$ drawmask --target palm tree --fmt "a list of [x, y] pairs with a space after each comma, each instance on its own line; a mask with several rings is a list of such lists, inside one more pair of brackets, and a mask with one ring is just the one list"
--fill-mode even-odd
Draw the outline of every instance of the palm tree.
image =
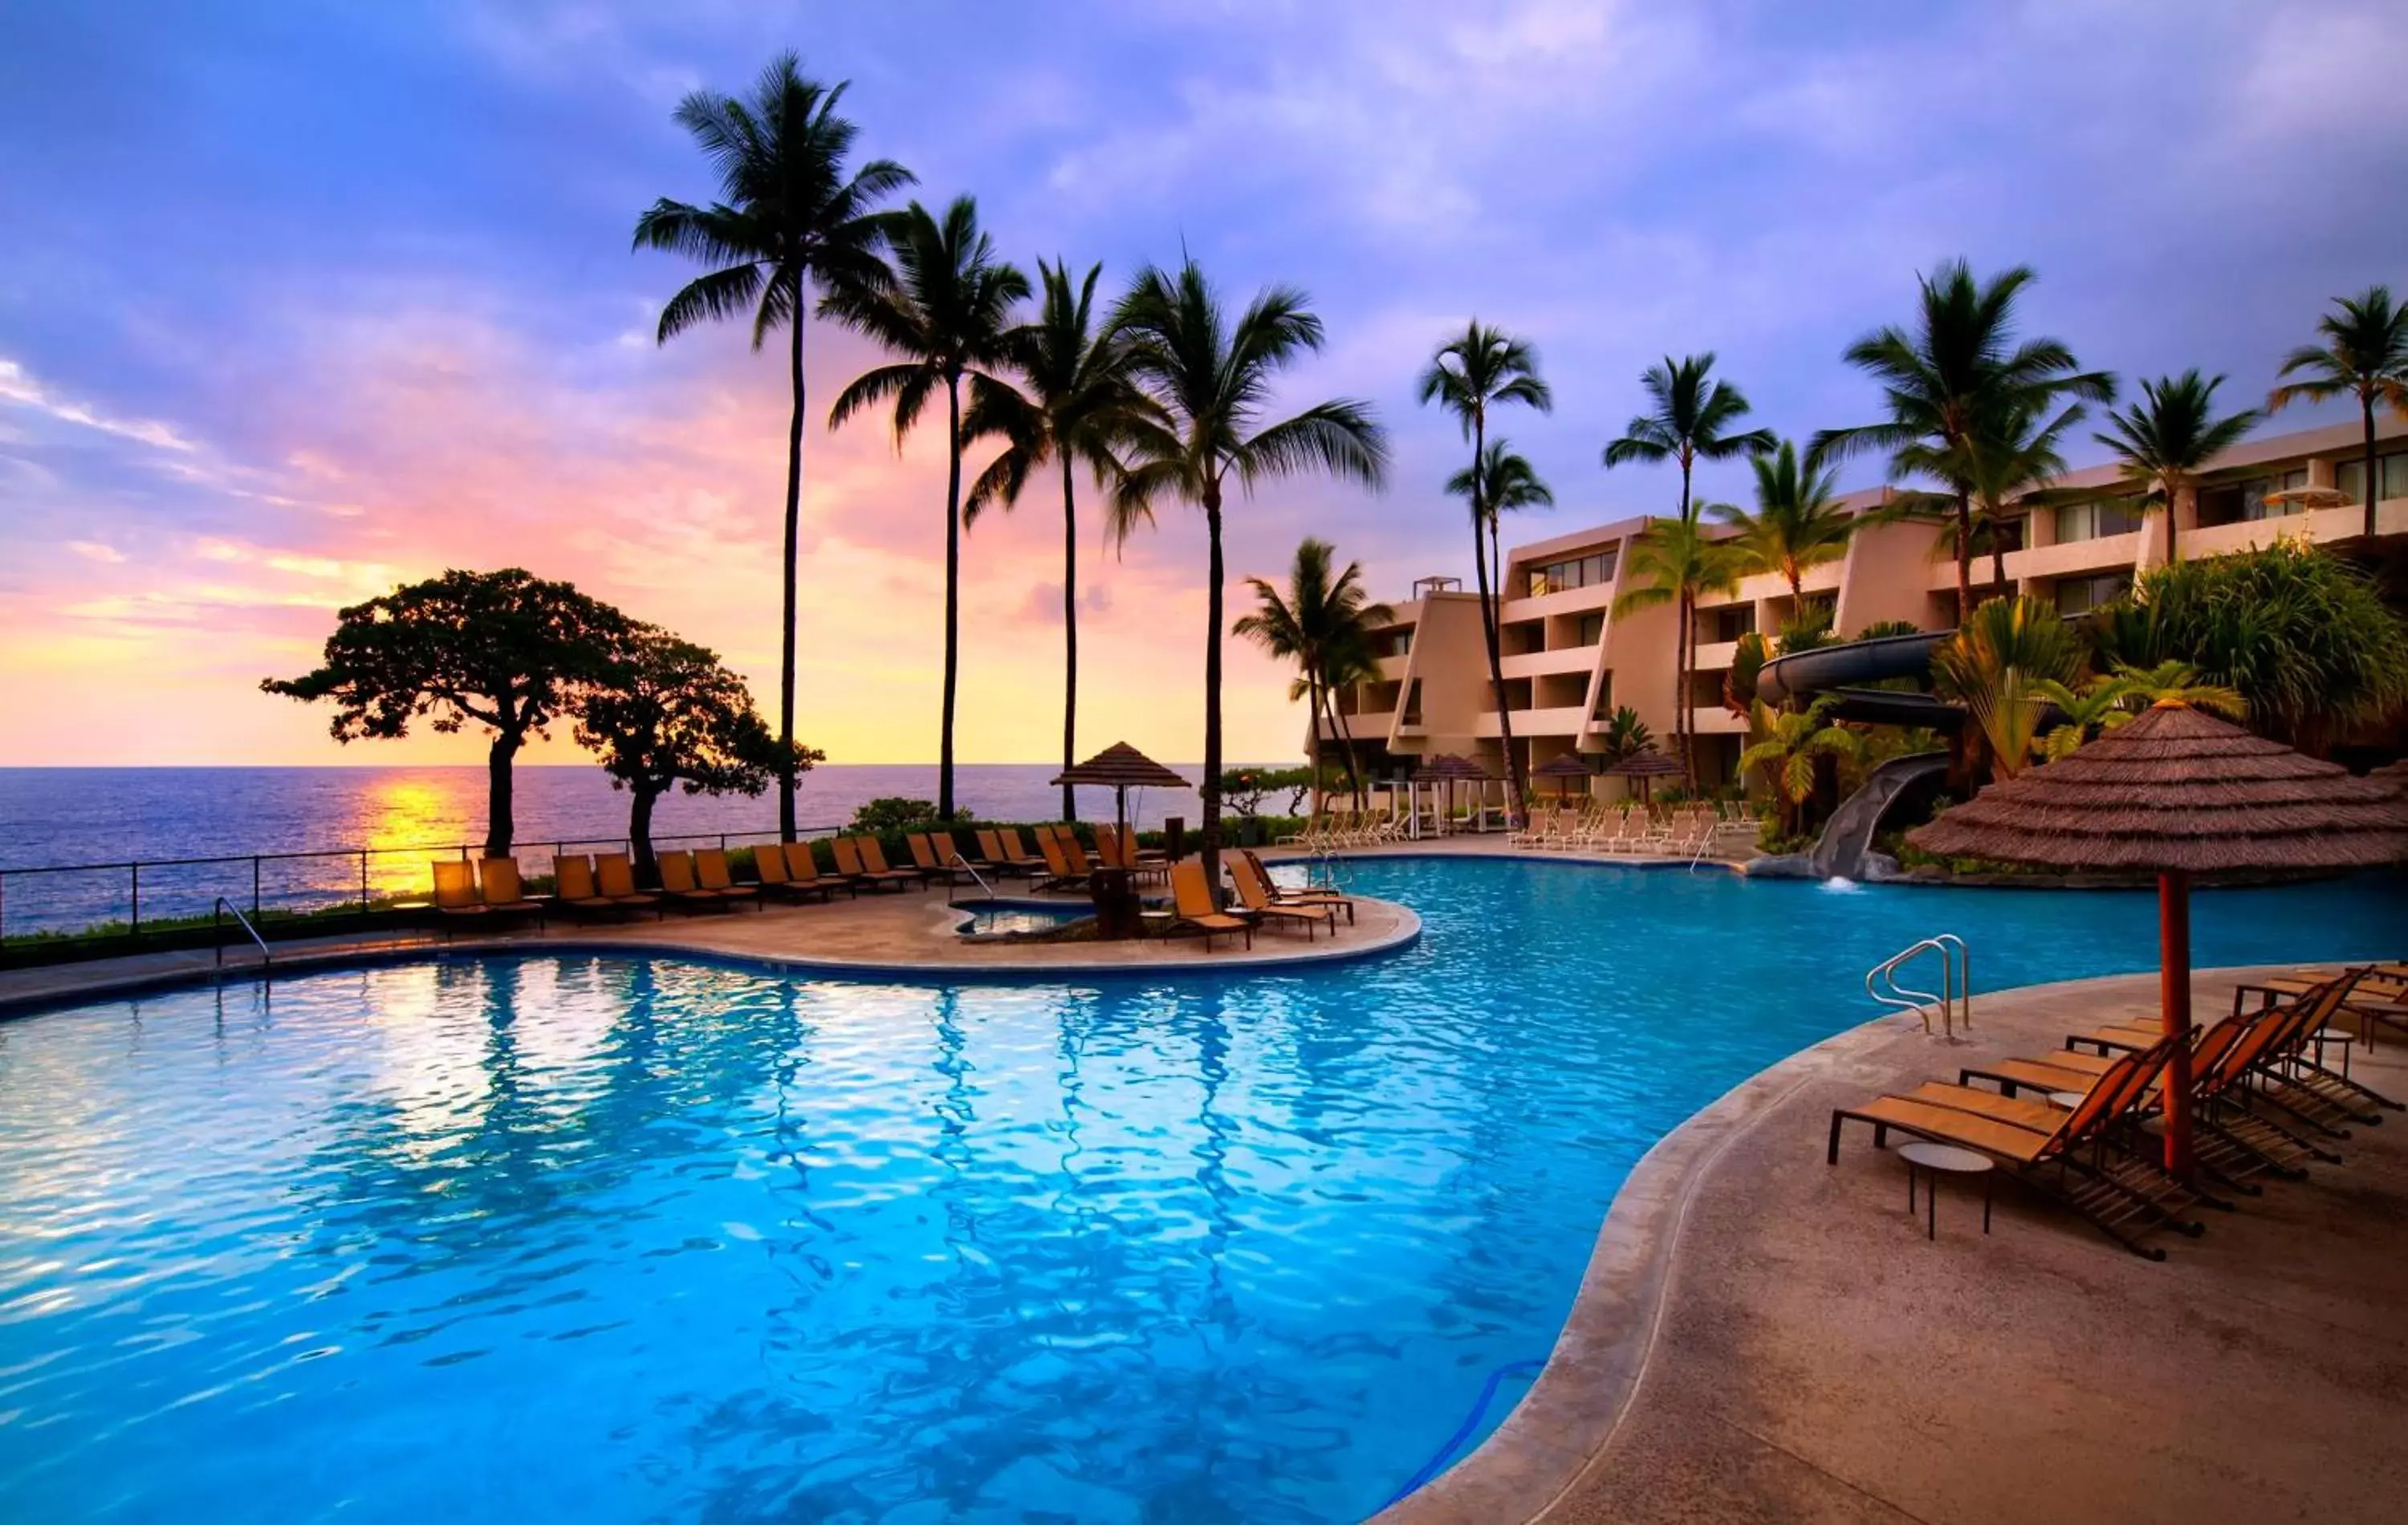
[[2316, 327], [2326, 342], [2300, 347], [2286, 357], [2278, 375], [2306, 374], [2308, 379], [2278, 385], [2269, 396], [2269, 410], [2278, 410], [2296, 399], [2323, 400], [2353, 394], [2360, 405], [2363, 433], [2364, 535], [2371, 538], [2376, 533], [2376, 506], [2380, 493], [2374, 416], [2377, 402], [2386, 404], [2396, 415], [2408, 419], [2408, 305], [2395, 305], [2388, 286], [2375, 284], [2356, 298], [2335, 298], [2334, 310], [2320, 319]]
[[2098, 735], [2125, 724], [2136, 716], [2126, 701], [2132, 691], [2128, 680], [2114, 676], [2097, 677], [2078, 688], [2057, 680], [2040, 680], [2032, 685], [2037, 698], [2063, 716], [2063, 721], [2038, 738], [2037, 749], [2045, 761], [2055, 761], [2071, 754]]
[[2145, 489], [2144, 502], [2160, 504], [2166, 515], [2168, 561], [2178, 560], [2178, 503], [2213, 459], [2241, 440], [2263, 416], [2250, 409], [2219, 418], [2214, 412], [2214, 394], [2226, 379], [2222, 375], [2206, 379], [2194, 367], [2178, 376], [2141, 382], [2142, 399], [2108, 415], [2109, 429], [2092, 437], [2115, 453], [2127, 482]]
[[1152, 503], [1167, 496], [1193, 503], [1204, 512], [1208, 531], [1206, 690], [1201, 846], [1209, 879], [1218, 885], [1222, 753], [1223, 512], [1229, 485], [1248, 490], [1274, 479], [1317, 470], [1378, 487], [1384, 480], [1388, 455], [1385, 437], [1367, 404], [1346, 398], [1321, 402], [1279, 422], [1263, 422], [1271, 385], [1278, 374], [1325, 343], [1324, 328], [1301, 292], [1281, 285], [1264, 289], [1233, 321], [1200, 267], [1190, 258], [1175, 275], [1150, 266], [1141, 272], [1114, 312], [1111, 330], [1127, 344], [1130, 375], [1152, 399], [1153, 410], [1130, 423], [1124, 448], [1126, 468], [1116, 486], [1116, 510], [1125, 520], [1150, 514]]
[[1740, 531], [1730, 541], [1748, 572], [1777, 572], [1789, 586], [1794, 605], [1802, 610], [1802, 575], [1844, 554], [1848, 540], [1869, 521], [1850, 515], [1839, 504], [1835, 473], [1826, 468], [1821, 454], [1811, 447], [1801, 454], [1792, 441], [1781, 440], [1773, 452], [1752, 456], [1757, 507], [1752, 513], [1733, 506], [1718, 506], [1718, 516]]
[[[800, 77], [798, 56], [790, 51], [771, 61], [748, 101], [699, 90], [683, 97], [673, 117], [698, 143], [718, 176], [722, 199], [705, 208], [662, 197], [638, 219], [634, 245], [675, 252], [712, 266], [671, 297], [657, 324], [658, 343], [706, 321], [750, 316], [755, 352], [781, 324], [789, 327], [790, 413], [785, 498], [779, 741], [782, 756], [794, 757], [799, 520], [806, 394], [804, 372], [805, 319], [814, 281], [825, 290], [879, 285], [886, 277], [874, 247], [882, 223], [876, 205], [914, 179], [892, 160], [873, 160], [848, 177], [845, 166], [856, 136], [855, 123], [835, 113], [848, 85], [829, 88]], [[780, 835], [791, 842], [796, 835], [796, 769], [780, 765]]]
[[1835, 456], [1873, 449], [1890, 452], [1893, 471], [1935, 475], [1943, 482], [1953, 499], [1959, 618], [1971, 611], [1972, 500], [1976, 488], [1973, 444], [1985, 424], [2026, 411], [2037, 418], [2054, 403], [2072, 399], [2112, 401], [2114, 382], [2107, 373], [2081, 371], [2069, 347], [2054, 339], [2015, 340], [2016, 297], [2035, 278], [2029, 267], [2014, 266], [1988, 282], [1978, 282], [1964, 261], [1948, 261], [1930, 277], [1919, 277], [1920, 303], [1916, 332], [1890, 325], [1855, 342], [1844, 357], [1882, 384], [1889, 416], [1885, 422], [1818, 434], [1816, 447]]
[[[2019, 398], [1997, 416], [1981, 422], [1948, 463], [1933, 466], [1922, 446], [1906, 446], [1898, 456], [1948, 481], [1961, 481], [1970, 488], [1972, 515], [1970, 525], [1976, 547], [1985, 547], [1991, 559], [1992, 597], [2010, 595], [2004, 562], [2009, 529], [2020, 518], [2023, 507], [2068, 468], [2059, 449], [2065, 432], [2086, 415], [2086, 406], [2076, 401], [2052, 413]], [[1953, 522], [1940, 542], [1944, 554], [1956, 555], [1958, 528]]]
[[[1275, 658], [1295, 663], [1298, 671], [1289, 697], [1308, 698], [1311, 726], [1316, 736], [1326, 714], [1340, 740], [1352, 788], [1359, 799], [1363, 790], [1359, 770], [1336, 698], [1341, 684], [1356, 680], [1369, 666], [1371, 632], [1395, 619], [1390, 605], [1367, 602], [1359, 563], [1352, 562], [1333, 577], [1334, 549], [1328, 542], [1308, 536], [1297, 548], [1285, 593], [1260, 577], [1245, 580], [1256, 597], [1257, 611], [1236, 621], [1231, 633], [1255, 641]], [[1321, 763], [1317, 742], [1309, 758], [1317, 779]]]
[[2041, 725], [2049, 712], [2042, 683], [2072, 684], [2085, 665], [2086, 654], [2080, 635], [2045, 601], [2035, 597], [1988, 599], [1977, 608], [1954, 638], [1935, 650], [1930, 664], [1937, 694], [1963, 704], [1974, 725], [1963, 734], [1970, 749], [1976, 741], [1986, 743], [1995, 773], [2011, 778], [2029, 763]]
[[1692, 520], [1692, 471], [1695, 462], [1759, 454], [1773, 450], [1778, 441], [1769, 429], [1725, 433], [1752, 410], [1737, 386], [1709, 378], [1715, 356], [1710, 352], [1675, 362], [1669, 356], [1642, 374], [1641, 383], [1655, 403], [1653, 411], [1631, 418], [1624, 435], [1605, 447], [1602, 463], [1609, 468], [1625, 464], [1677, 461], [1681, 470], [1680, 519]]
[[1695, 788], [1695, 769], [1690, 743], [1689, 703], [1690, 675], [1694, 668], [1696, 608], [1704, 594], [1729, 590], [1738, 582], [1740, 562], [1727, 542], [1713, 540], [1695, 516], [1652, 522], [1632, 540], [1627, 576], [1637, 581], [1615, 600], [1613, 615], [1669, 602], [1676, 604], [1676, 666], [1674, 708], [1674, 747], [1682, 762], [1685, 785]]
[[1485, 429], [1490, 407], [1515, 402], [1541, 412], [1552, 412], [1552, 392], [1539, 375], [1537, 353], [1526, 341], [1474, 320], [1469, 322], [1463, 333], [1440, 345], [1419, 381], [1419, 397], [1425, 404], [1435, 402], [1455, 417], [1473, 449], [1472, 461], [1468, 468], [1478, 597], [1511, 800], [1520, 801], [1524, 789], [1513, 742], [1502, 673], [1498, 626], [1504, 595], [1504, 568], [1495, 553], [1498, 510], [1484, 497], [1482, 474], [1487, 451]]
[[954, 198], [939, 220], [917, 200], [889, 224], [886, 235], [895, 267], [892, 281], [831, 291], [822, 309], [905, 359], [867, 371], [843, 389], [830, 412], [831, 428], [876, 404], [889, 403], [897, 452], [940, 386], [947, 403], [948, 484], [945, 505], [945, 620], [938, 819], [950, 821], [953, 815], [954, 720], [958, 669], [959, 555], [964, 381], [969, 382], [974, 407], [1010, 385], [997, 373], [1011, 363], [1014, 308], [1031, 290], [1024, 273], [996, 258], [990, 237], [979, 228], [974, 200], [967, 195]]
[[1802, 710], [1776, 710], [1758, 699], [1752, 706], [1752, 732], [1757, 739], [1740, 756], [1741, 770], [1762, 769], [1773, 789], [1781, 836], [1794, 839], [1800, 830], [1802, 807], [1814, 796], [1822, 758], [1860, 762], [1866, 750], [1863, 735], [1832, 723], [1828, 712], [1842, 699], [1840, 694], [1826, 694]]
[[[1067, 265], [1039, 262], [1042, 299], [1038, 317], [1006, 337], [1020, 388], [976, 388], [963, 426], [967, 439], [1000, 435], [1007, 447], [976, 479], [964, 504], [963, 524], [968, 530], [989, 503], [1012, 507], [1039, 469], [1050, 464], [1059, 468], [1063, 514], [1065, 671], [1062, 755], [1065, 770], [1075, 765], [1078, 673], [1076, 471], [1085, 465], [1099, 483], [1108, 482], [1120, 469], [1113, 446], [1128, 417], [1145, 404], [1127, 375], [1125, 348], [1102, 331], [1093, 300], [1102, 266], [1096, 264], [1075, 286]], [[1108, 524], [1108, 541], [1117, 544], [1130, 525], [1116, 514]], [[1075, 819], [1074, 787], [1062, 785], [1062, 818]]]

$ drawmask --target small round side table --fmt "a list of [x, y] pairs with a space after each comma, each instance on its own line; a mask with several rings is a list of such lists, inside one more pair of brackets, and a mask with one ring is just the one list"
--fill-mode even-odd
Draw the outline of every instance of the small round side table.
[[1992, 1159], [1975, 1151], [1943, 1144], [1918, 1141], [1899, 1145], [1898, 1155], [1908, 1165], [1909, 1212], [1914, 1211], [1918, 1173], [1930, 1173], [1931, 1179], [1924, 1185], [1928, 1239], [1936, 1239], [1936, 1203], [1938, 1177], [1944, 1174], [1980, 1176], [1983, 1184], [1983, 1232], [1990, 1233], [1992, 1189], [1995, 1173]]

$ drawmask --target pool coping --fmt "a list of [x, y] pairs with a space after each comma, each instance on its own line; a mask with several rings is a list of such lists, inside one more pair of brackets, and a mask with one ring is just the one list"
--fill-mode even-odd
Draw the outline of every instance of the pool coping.
[[[1609, 1207], [1566, 1321], [1536, 1381], [1497, 1430], [1437, 1477], [1370, 1516], [1366, 1525], [1484, 1525], [1540, 1520], [1572, 1495], [1613, 1441], [1635, 1402], [1665, 1319], [1684, 1228], [1713, 1168], [1727, 1151], [1795, 1093], [1839, 1072], [1899, 1032], [1905, 1014], [1885, 1013], [1788, 1056], [1740, 1082], [1659, 1139], [1632, 1169]], [[2076, 988], [2131, 977], [2127, 973], [1986, 989], [1984, 996]], [[2243, 976], [2258, 965], [2194, 970], [2200, 980]]]

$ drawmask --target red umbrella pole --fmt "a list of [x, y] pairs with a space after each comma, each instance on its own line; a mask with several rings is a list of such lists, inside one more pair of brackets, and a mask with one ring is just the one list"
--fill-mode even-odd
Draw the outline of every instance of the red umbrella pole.
[[2188, 873], [2175, 870], [2159, 875], [2161, 938], [2161, 1010], [2164, 1033], [2181, 1040], [2174, 1047], [2167, 1071], [2164, 1140], [2166, 1170], [2178, 1179], [2188, 1180], [2192, 1171], [2191, 1093], [2191, 999]]

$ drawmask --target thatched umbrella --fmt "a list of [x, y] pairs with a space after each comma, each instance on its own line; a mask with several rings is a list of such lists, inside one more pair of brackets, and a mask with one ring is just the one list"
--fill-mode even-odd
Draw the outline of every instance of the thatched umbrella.
[[2294, 505], [2303, 509], [2321, 509], [2344, 506], [2353, 501], [2349, 495], [2331, 486], [2303, 486], [2266, 494], [2264, 500], [2269, 503], [2282, 505]]
[[1066, 770], [1050, 782], [1053, 785], [1082, 784], [1111, 787], [1115, 792], [1116, 804], [1115, 814], [1116, 826], [1125, 836], [1127, 826], [1126, 797], [1128, 788], [1149, 786], [1181, 788], [1192, 787], [1186, 780], [1166, 767], [1153, 761], [1125, 742], [1118, 742], [1084, 762]]
[[1533, 779], [1554, 779], [1559, 782], [1559, 798], [1568, 798], [1571, 780], [1590, 778], [1592, 770], [1577, 754], [1564, 752], [1534, 770], [1529, 776]]
[[[2057, 761], [2000, 781], [1908, 836], [1914, 846], [1941, 856], [1982, 857], [2073, 870], [2154, 872], [2158, 880], [2161, 926], [2161, 1012], [2166, 1034], [2186, 1037], [2191, 1029], [2188, 897], [2192, 875], [2250, 870], [2328, 870], [2370, 867], [2408, 858], [2408, 814], [2383, 781], [2363, 779], [2185, 706], [2168, 700]], [[2166, 1165], [2179, 1176], [2191, 1168], [2188, 1047], [2177, 1044], [2166, 1091]]]
[[1678, 761], [1648, 746], [1633, 753], [1604, 770], [1608, 775], [1624, 777], [1637, 781], [1642, 804], [1650, 800], [1653, 778], [1679, 774], [1684, 770]]
[[1451, 820], [1454, 799], [1454, 788], [1456, 782], [1476, 782], [1485, 784], [1491, 777], [1479, 764], [1455, 754], [1440, 754], [1425, 757], [1412, 775], [1414, 784], [1443, 782], [1447, 790], [1447, 815]]

